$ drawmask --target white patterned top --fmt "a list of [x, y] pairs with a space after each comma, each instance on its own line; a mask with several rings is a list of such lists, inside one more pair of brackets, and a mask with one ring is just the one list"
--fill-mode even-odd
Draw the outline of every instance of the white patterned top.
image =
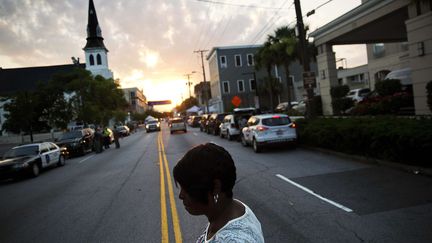
[[240, 202], [245, 208], [245, 213], [241, 216], [230, 221], [220, 229], [219, 229], [213, 237], [206, 241], [209, 224], [207, 226], [205, 230], [202, 235], [198, 238], [197, 243], [226, 243], [235, 242], [260, 243], [264, 243], [264, 239], [260, 223], [250, 208], [242, 202], [236, 199], [236, 201]]

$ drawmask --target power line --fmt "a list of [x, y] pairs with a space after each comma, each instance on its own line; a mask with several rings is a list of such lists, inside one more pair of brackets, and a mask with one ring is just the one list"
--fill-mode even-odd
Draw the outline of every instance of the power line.
[[196, 0], [200, 2], [204, 2], [208, 3], [221, 5], [232, 6], [248, 8], [257, 8], [271, 10], [278, 10], [278, 8], [266, 6], [249, 5], [239, 4], [231, 3], [218, 1], [210, 0]]

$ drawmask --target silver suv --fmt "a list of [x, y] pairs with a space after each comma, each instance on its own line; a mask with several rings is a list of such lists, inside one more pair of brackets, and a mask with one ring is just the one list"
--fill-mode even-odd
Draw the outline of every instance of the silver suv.
[[295, 148], [297, 141], [296, 124], [292, 122], [288, 115], [282, 114], [266, 114], [264, 115], [256, 115], [251, 117], [248, 121], [247, 126], [243, 128], [242, 132], [241, 141], [244, 146], [252, 145], [253, 149], [257, 153], [261, 152], [264, 146], [270, 146], [278, 144], [291, 144]]

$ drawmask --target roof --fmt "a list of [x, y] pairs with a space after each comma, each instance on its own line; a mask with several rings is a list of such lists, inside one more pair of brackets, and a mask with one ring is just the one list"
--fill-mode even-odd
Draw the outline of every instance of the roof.
[[97, 17], [96, 11], [94, 5], [93, 0], [90, 0], [89, 3], [88, 17], [87, 34], [87, 42], [85, 48], [84, 46], [84, 50], [88, 49], [97, 48], [102, 48], [108, 51], [103, 42], [104, 38], [102, 36], [101, 28], [100, 28]]
[[[64, 65], [45, 66], [37, 67], [14, 68], [8, 69], [0, 69], [0, 95], [4, 95], [13, 94], [20, 91], [33, 91], [37, 89], [38, 83], [47, 83], [56, 74], [64, 74], [73, 71], [77, 66], [73, 64], [66, 64]], [[79, 64], [78, 68], [85, 68], [85, 64]]]
[[212, 55], [217, 51], [215, 50], [222, 50], [239, 49], [256, 48], [262, 47], [262, 45], [240, 45], [236, 46], [229, 46], [217, 47], [213, 47], [209, 53], [206, 57], [206, 60], [209, 60]]

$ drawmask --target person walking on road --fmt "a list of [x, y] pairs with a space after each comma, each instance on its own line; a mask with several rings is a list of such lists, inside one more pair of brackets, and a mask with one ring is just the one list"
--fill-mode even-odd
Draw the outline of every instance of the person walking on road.
[[250, 208], [240, 200], [234, 199], [232, 190], [236, 180], [236, 168], [233, 160], [230, 154], [223, 148], [212, 143], [208, 143], [199, 145], [188, 151], [176, 165], [173, 170], [173, 174], [176, 184], [180, 189], [179, 198], [182, 200], [186, 210], [192, 215], [205, 215], [209, 222], [202, 235], [198, 238], [197, 242], [201, 243], [208, 242], [214, 243], [219, 242], [238, 242], [263, 243], [264, 239], [260, 222]]
[[121, 135], [119, 131], [118, 131], [116, 126], [115, 125], [114, 129], [113, 133], [114, 131], [113, 137], [114, 135], [114, 140], [116, 149], [120, 148], [119, 138]]
[[93, 142], [94, 149], [96, 153], [101, 153], [103, 150], [103, 146], [104, 140], [103, 135], [100, 128], [98, 127], [95, 132], [94, 137], [94, 144]]

